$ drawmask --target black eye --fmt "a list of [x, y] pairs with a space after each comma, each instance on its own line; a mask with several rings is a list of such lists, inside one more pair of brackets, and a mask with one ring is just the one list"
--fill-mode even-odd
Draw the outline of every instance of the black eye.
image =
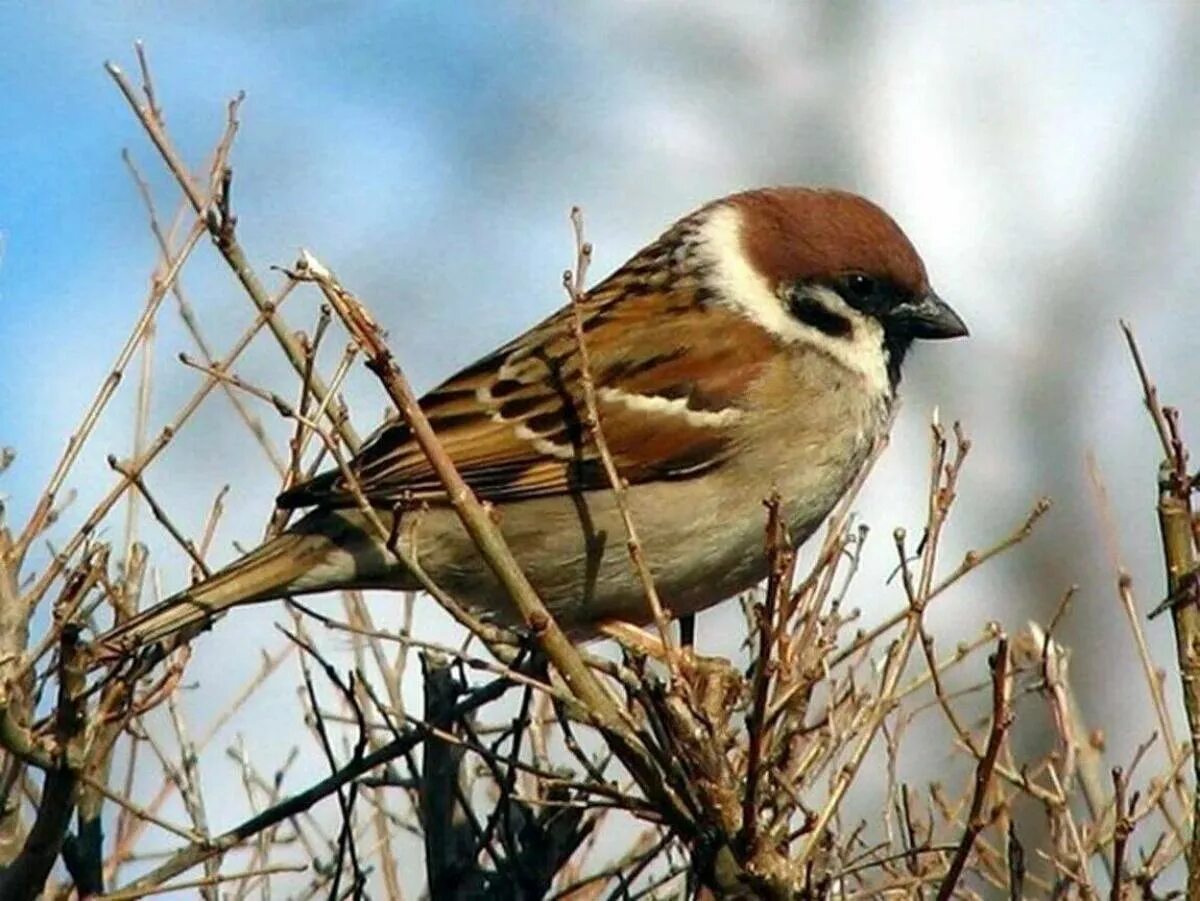
[[878, 285], [877, 281], [869, 276], [861, 273], [852, 273], [845, 277], [845, 284], [848, 291], [858, 299], [867, 300], [877, 293]]

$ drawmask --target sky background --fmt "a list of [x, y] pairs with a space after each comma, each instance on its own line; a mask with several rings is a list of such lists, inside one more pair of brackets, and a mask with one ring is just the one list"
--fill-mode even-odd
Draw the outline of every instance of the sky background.
[[[243, 125], [233, 157], [240, 238], [261, 274], [309, 247], [376, 311], [418, 389], [426, 388], [561, 305], [560, 271], [571, 261], [567, 209], [581, 204], [596, 251], [594, 277], [609, 272], [679, 215], [716, 196], [760, 184], [833, 184], [866, 194], [892, 212], [922, 252], [936, 288], [970, 323], [970, 340], [919, 348], [908, 363], [896, 439], [858, 504], [876, 532], [854, 600], [872, 620], [902, 603], [896, 585], [884, 586], [893, 525], [919, 526], [925, 488], [928, 416], [961, 420], [975, 441], [945, 559], [1000, 538], [1042, 493], [1057, 503], [1032, 541], [942, 602], [933, 619], [945, 643], [973, 634], [990, 618], [1015, 631], [1031, 616], [1047, 617], [1068, 584], [1082, 590], [1059, 636], [1076, 650], [1071, 666], [1088, 723], [1105, 729], [1115, 759], [1125, 759], [1154, 727], [1121, 610], [1085, 458], [1094, 454], [1119, 524], [1120, 550], [1146, 608], [1163, 592], [1153, 508], [1156, 447], [1116, 322], [1132, 320], [1164, 395], [1193, 423], [1200, 415], [1200, 254], [1200, 104], [1200, 6], [1163, 3], [690, 3], [236, 4], [0, 4], [0, 444], [17, 449], [17, 463], [0, 480], [10, 522], [22, 522], [142, 306], [156, 255], [143, 210], [118, 154], [129, 146], [170, 213], [174, 189], [100, 64], [110, 58], [133, 71], [132, 40], [146, 41], [169, 128], [190, 161], [200, 165], [221, 130], [226, 99], [244, 88]], [[215, 561], [258, 538], [276, 487], [263, 456], [216, 395], [149, 474], [149, 483], [192, 534], [199, 530], [216, 489], [231, 484], [230, 508], [216, 539]], [[196, 720], [257, 666], [256, 647], [279, 645], [276, 606], [248, 611], [198, 644], [191, 672], [207, 690], [184, 698]], [[251, 319], [251, 308], [211, 249], [202, 245], [182, 281], [215, 347], [227, 347]], [[63, 521], [76, 524], [113, 480], [104, 456], [128, 454], [135, 392], [126, 384], [90, 441], [70, 483], [80, 496]], [[288, 673], [216, 745], [241, 737], [268, 769], [297, 738], [300, 714]], [[157, 431], [199, 381], [174, 358], [191, 347], [168, 299], [157, 338], [151, 429]], [[238, 372], [290, 396], [294, 382], [273, 344], [262, 340]], [[186, 560], [146, 522], [164, 593], [186, 580]], [[736, 613], [723, 609], [700, 617], [701, 648], [729, 653]], [[385, 407], [371, 378], [357, 374], [348, 389], [365, 433]], [[288, 301], [292, 327], [311, 328], [318, 301], [307, 291]], [[203, 775], [218, 796], [233, 776], [216, 754]], [[1169, 624], [1148, 627], [1155, 654], [1170, 659]], [[446, 625], [426, 603], [417, 621], [437, 638]], [[290, 430], [263, 408], [267, 428], [282, 446]], [[298, 763], [296, 780], [322, 772], [317, 760]], [[397, 616], [395, 602], [374, 600], [381, 621]], [[234, 797], [213, 827], [241, 818]]]

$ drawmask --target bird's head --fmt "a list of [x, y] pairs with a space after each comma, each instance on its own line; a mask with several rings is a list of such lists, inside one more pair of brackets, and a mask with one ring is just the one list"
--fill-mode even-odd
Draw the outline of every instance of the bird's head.
[[716, 296], [759, 324], [780, 341], [820, 348], [873, 379], [885, 379], [888, 391], [895, 389], [902, 361], [913, 341], [960, 337], [969, 334], [964, 321], [931, 288], [925, 265], [907, 236], [887, 213], [862, 197], [842, 191], [801, 188], [771, 188], [731, 195], [706, 207], [695, 217], [697, 246], [707, 263], [705, 276]]

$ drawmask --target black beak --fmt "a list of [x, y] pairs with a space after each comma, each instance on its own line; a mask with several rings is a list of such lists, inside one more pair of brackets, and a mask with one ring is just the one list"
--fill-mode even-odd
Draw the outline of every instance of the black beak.
[[946, 339], [968, 336], [968, 328], [961, 318], [953, 309], [934, 293], [930, 292], [922, 298], [897, 305], [887, 312], [886, 317], [888, 326], [897, 331], [916, 339]]

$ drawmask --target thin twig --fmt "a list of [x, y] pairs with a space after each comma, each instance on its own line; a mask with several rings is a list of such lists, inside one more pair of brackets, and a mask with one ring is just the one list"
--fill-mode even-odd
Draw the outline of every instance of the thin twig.
[[627, 496], [627, 483], [617, 467], [606, 440], [600, 415], [595, 381], [587, 345], [582, 311], [588, 301], [584, 286], [586, 274], [593, 250], [592, 245], [584, 239], [582, 211], [573, 206], [570, 217], [575, 241], [576, 257], [574, 269], [563, 271], [563, 283], [570, 302], [572, 332], [579, 356], [580, 380], [584, 403], [584, 424], [600, 458], [625, 530], [627, 550], [633, 567], [639, 579], [674, 677], [678, 678], [677, 647], [670, 629], [667, 616], [656, 588], [630, 509]]
[[965, 829], [948, 870], [938, 890], [937, 901], [947, 901], [952, 895], [969, 857], [974, 843], [979, 834], [988, 824], [989, 818], [985, 816], [984, 806], [991, 787], [993, 769], [1013, 717], [1011, 702], [1012, 689], [1009, 671], [1008, 639], [1002, 636], [997, 643], [996, 651], [992, 659], [992, 722], [985, 751], [976, 769], [973, 795]]
[[[162, 123], [160, 110], [142, 101], [124, 72], [112, 62], [106, 62], [105, 67], [192, 206], [212, 237], [218, 249], [275, 337], [297, 374], [303, 374], [305, 367], [304, 355], [295, 338], [275, 311], [270, 295], [256, 274], [235, 235], [236, 221], [228, 210], [228, 171], [224, 166], [224, 154], [218, 152], [212, 172], [212, 180], [225, 187], [215, 196], [205, 196], [173, 145]], [[361, 443], [339, 402], [330, 406], [330, 423], [350, 449], [356, 452]], [[239, 124], [237, 114], [242, 99], [241, 94], [229, 103], [225, 136], [221, 141], [226, 147], [231, 144]], [[312, 393], [321, 400], [329, 393], [322, 379], [314, 375], [311, 380]]]

